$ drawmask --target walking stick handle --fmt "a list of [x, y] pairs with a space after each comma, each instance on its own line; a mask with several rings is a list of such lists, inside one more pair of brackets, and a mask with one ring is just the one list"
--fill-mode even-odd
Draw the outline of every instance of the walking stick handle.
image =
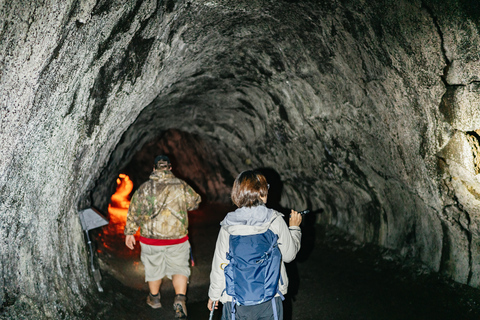
[[212, 310], [210, 311], [209, 320], [212, 320], [213, 318], [213, 316], [216, 304], [216, 301], [213, 301], [212, 306]]

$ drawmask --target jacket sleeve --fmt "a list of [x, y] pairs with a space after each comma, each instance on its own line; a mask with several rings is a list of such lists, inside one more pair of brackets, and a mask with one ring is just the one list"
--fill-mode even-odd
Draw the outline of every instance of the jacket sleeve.
[[137, 218], [139, 208], [138, 207], [138, 200], [139, 202], [137, 190], [132, 197], [131, 200], [128, 210], [127, 217], [126, 225], [124, 230], [124, 234], [127, 235], [134, 235], [137, 231], [140, 226], [137, 222], [136, 216]]
[[229, 241], [229, 234], [221, 227], [217, 240], [211, 269], [210, 278], [210, 285], [208, 294], [209, 298], [213, 301], [219, 300], [226, 286], [225, 281], [224, 268], [229, 262], [226, 257], [228, 251]]
[[185, 197], [188, 211], [197, 209], [199, 204], [201, 201], [201, 196], [197, 193], [194, 190], [194, 189], [187, 184], [185, 184]]
[[282, 256], [282, 260], [287, 263], [292, 261], [295, 259], [296, 255], [300, 249], [301, 243], [301, 231], [300, 227], [288, 227], [283, 219], [279, 216], [272, 222], [271, 226], [271, 230], [279, 236], [278, 242], [279, 246]]

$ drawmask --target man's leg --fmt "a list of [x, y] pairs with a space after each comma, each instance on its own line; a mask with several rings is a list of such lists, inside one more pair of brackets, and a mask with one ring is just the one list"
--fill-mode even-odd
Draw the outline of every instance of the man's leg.
[[188, 278], [184, 275], [177, 274], [172, 276], [172, 282], [176, 293], [174, 301], [175, 318], [180, 319], [185, 319], [187, 315], [186, 302], [186, 295]]
[[160, 280], [150, 281], [148, 281], [148, 284], [150, 292], [147, 298], [147, 304], [154, 308], [154, 309], [159, 308], [162, 306], [160, 301], [161, 299], [160, 292], [159, 292], [162, 280], [161, 278]]
[[175, 291], [176, 294], [181, 294], [186, 295], [188, 278], [187, 277], [183, 275], [178, 274], [172, 276], [172, 281]]
[[148, 281], [148, 284], [150, 292], [153, 295], [157, 295], [159, 292], [162, 281], [162, 279], [154, 281]]
[[189, 241], [169, 247], [167, 262], [167, 275], [170, 273], [175, 292], [173, 307], [175, 311], [175, 319], [186, 319], [187, 314], [186, 303], [186, 296], [188, 279], [190, 275], [189, 256], [190, 258], [190, 246]]
[[[141, 254], [140, 258], [145, 268], [145, 278], [148, 284], [149, 289], [150, 293], [147, 297], [147, 304], [154, 308], [160, 308], [161, 306], [160, 288], [162, 281], [162, 279], [165, 275], [165, 259], [163, 259], [163, 247], [157, 246], [151, 246], [140, 242], [141, 248]], [[157, 280], [151, 280], [153, 279], [159, 279]]]

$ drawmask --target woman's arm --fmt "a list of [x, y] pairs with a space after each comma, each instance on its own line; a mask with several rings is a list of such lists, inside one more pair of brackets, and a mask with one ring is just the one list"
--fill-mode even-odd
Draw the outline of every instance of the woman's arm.
[[209, 291], [208, 295], [211, 300], [215, 301], [219, 300], [225, 288], [225, 281], [224, 268], [228, 263], [226, 256], [228, 251], [229, 241], [229, 234], [221, 227], [217, 240], [211, 269], [210, 278], [210, 284]]
[[272, 223], [271, 227], [272, 231], [278, 235], [279, 237], [278, 241], [280, 250], [282, 254], [282, 260], [287, 263], [292, 261], [295, 259], [296, 255], [300, 249], [301, 241], [301, 230], [299, 226], [301, 222], [302, 218], [301, 214], [297, 213], [296, 211], [292, 210], [290, 218], [290, 227], [287, 227], [286, 223], [280, 216], [275, 219]]

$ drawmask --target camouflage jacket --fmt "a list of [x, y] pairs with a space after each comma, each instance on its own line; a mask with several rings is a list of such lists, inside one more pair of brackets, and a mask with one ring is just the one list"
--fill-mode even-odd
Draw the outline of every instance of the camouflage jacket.
[[185, 236], [188, 232], [188, 218], [187, 211], [196, 209], [202, 198], [184, 181], [175, 177], [171, 171], [153, 171], [147, 182], [143, 183], [133, 195], [128, 210], [126, 226], [124, 232], [125, 235], [134, 235], [140, 226], [141, 236], [154, 239], [177, 239]]

